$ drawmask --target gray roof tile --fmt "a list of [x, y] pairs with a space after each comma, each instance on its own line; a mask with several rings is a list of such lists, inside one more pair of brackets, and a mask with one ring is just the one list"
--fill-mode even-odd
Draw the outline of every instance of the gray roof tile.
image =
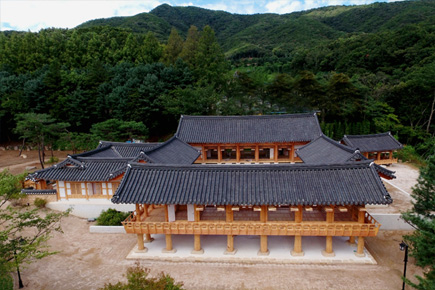
[[311, 141], [320, 136], [321, 131], [316, 114], [297, 114], [246, 116], [181, 116], [176, 136], [187, 143], [256, 143], [279, 142]]
[[345, 144], [353, 148], [357, 148], [362, 152], [373, 152], [384, 151], [395, 150], [403, 148], [403, 145], [392, 136], [390, 132], [385, 133], [366, 135], [345, 135], [342, 140]]
[[202, 166], [198, 165], [180, 166], [169, 165], [135, 164], [129, 165], [120, 186], [112, 199], [114, 203], [176, 204], [221, 205], [327, 205], [332, 204], [341, 205], [387, 204], [392, 202], [373, 165], [369, 162], [358, 162], [349, 164], [333, 165], [246, 165], [242, 166], [238, 165]]

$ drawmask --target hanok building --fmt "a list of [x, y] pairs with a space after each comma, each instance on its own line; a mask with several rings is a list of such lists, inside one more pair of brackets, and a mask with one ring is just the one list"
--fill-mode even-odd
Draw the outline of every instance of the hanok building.
[[366, 158], [370, 159], [374, 159], [376, 164], [383, 165], [389, 165], [393, 163], [397, 163], [397, 159], [393, 157], [393, 152], [403, 148], [403, 145], [392, 136], [390, 132], [385, 133], [366, 135], [345, 135], [341, 141], [344, 144], [350, 147], [358, 149]]
[[[296, 153], [304, 163], [312, 165], [343, 164], [350, 162], [357, 162], [365, 160], [369, 160], [357, 149], [353, 149], [334, 140], [322, 134], [322, 135], [313, 141], [297, 150]], [[389, 170], [377, 164], [373, 165], [379, 176], [387, 179], [391, 179], [395, 178], [394, 174], [395, 172]]]
[[364, 237], [376, 235], [380, 226], [367, 212], [365, 208], [366, 204], [390, 204], [392, 200], [380, 179], [372, 161], [361, 161], [338, 165], [210, 165], [206, 166], [188, 165], [184, 166], [143, 164], [130, 164], [116, 193], [112, 199], [113, 203], [136, 204], [136, 211], [123, 223], [127, 233], [137, 235], [139, 251], [144, 249], [144, 233], [149, 240], [151, 234], [166, 234], [166, 247], [163, 252], [173, 252], [172, 235], [194, 235], [192, 254], [202, 253], [201, 235], [227, 235], [226, 254], [235, 254], [234, 239], [241, 235], [260, 235], [259, 255], [268, 255], [268, 236], [294, 236], [292, 255], [303, 255], [302, 236], [325, 236], [324, 256], [334, 256], [332, 236], [349, 236], [352, 244], [358, 236], [357, 256], [364, 256]]
[[[57, 200], [82, 199], [93, 199], [97, 198], [110, 199], [113, 195], [118, 187], [129, 162], [168, 164], [192, 164], [198, 157], [200, 153], [192, 147], [175, 137], [174, 137], [163, 143], [131, 143], [101, 142], [97, 149], [83, 153], [69, 156], [66, 160], [49, 168], [37, 171], [29, 176], [37, 184], [44, 184], [48, 181], [56, 184], [56, 188]], [[30, 194], [35, 191], [29, 190], [25, 190], [22, 192]]]
[[318, 138], [322, 133], [316, 114], [307, 114], [264, 115], [254, 116], [181, 116], [175, 136], [199, 150], [201, 154], [196, 163], [214, 164], [219, 163], [289, 163], [302, 162], [296, 154], [296, 149]]

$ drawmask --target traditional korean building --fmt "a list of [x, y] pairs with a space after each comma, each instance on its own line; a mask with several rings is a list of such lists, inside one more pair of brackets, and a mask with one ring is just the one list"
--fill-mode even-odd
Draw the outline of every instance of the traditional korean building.
[[214, 164], [219, 163], [290, 163], [301, 162], [295, 151], [300, 147], [318, 138], [322, 133], [316, 113], [304, 114], [265, 115], [251, 116], [181, 116], [175, 136], [199, 150], [201, 154], [196, 163]]
[[[358, 149], [354, 149], [338, 142], [322, 134], [321, 136], [308, 144], [296, 150], [296, 154], [300, 157], [304, 164], [317, 165], [324, 164], [322, 165], [333, 164], [344, 164], [350, 162], [357, 162], [370, 160], [362, 154]], [[375, 163], [374, 167], [380, 177], [387, 179], [391, 179], [395, 178], [394, 174], [395, 172], [389, 170]]]
[[393, 152], [403, 148], [402, 144], [394, 138], [390, 132], [385, 133], [366, 135], [345, 135], [341, 141], [344, 144], [350, 147], [358, 149], [366, 158], [375, 160], [376, 164], [382, 165], [383, 164], [389, 165], [393, 163], [397, 163], [397, 159], [393, 157]]
[[[200, 153], [192, 147], [175, 137], [174, 137], [163, 143], [129, 143], [101, 142], [97, 149], [83, 153], [69, 156], [66, 160], [49, 168], [37, 171], [29, 176], [34, 182], [34, 184], [45, 184], [49, 181], [56, 184], [55, 188], [57, 196], [57, 200], [67, 199], [90, 199], [101, 198], [110, 199], [118, 187], [126, 169], [128, 163], [132, 162], [166, 164], [192, 164], [198, 157]], [[36, 193], [34, 190], [24, 190], [23, 192], [29, 194]]]
[[123, 223], [127, 233], [137, 235], [138, 251], [144, 251], [144, 234], [149, 241], [152, 234], [164, 234], [166, 238], [166, 247], [162, 252], [173, 252], [177, 248], [172, 243], [172, 235], [185, 234], [194, 235], [193, 254], [202, 254], [201, 235], [227, 235], [226, 254], [235, 254], [234, 239], [241, 235], [260, 235], [259, 255], [268, 255], [268, 237], [276, 235], [283, 236], [294, 236], [293, 255], [303, 255], [302, 236], [325, 236], [324, 256], [334, 256], [332, 236], [349, 236], [351, 244], [358, 238], [357, 256], [364, 256], [364, 237], [376, 235], [380, 226], [366, 211], [365, 206], [369, 204], [388, 204], [393, 201], [381, 181], [373, 163], [369, 161], [361, 161], [344, 164], [314, 165], [210, 165], [206, 166], [188, 165], [178, 165], [130, 164], [118, 189], [111, 202], [118, 204], [136, 204], [136, 211]]

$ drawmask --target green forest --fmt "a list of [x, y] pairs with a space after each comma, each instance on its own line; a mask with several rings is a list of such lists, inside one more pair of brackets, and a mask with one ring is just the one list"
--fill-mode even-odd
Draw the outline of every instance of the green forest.
[[134, 138], [161, 142], [175, 132], [180, 115], [235, 115], [296, 113], [317, 111], [324, 133], [337, 141], [345, 134], [365, 134], [391, 131], [403, 144], [411, 145], [423, 158], [435, 152], [435, 2], [422, 0], [372, 4], [360, 6], [335, 6], [282, 15], [272, 14], [239, 15], [193, 7], [174, 7], [164, 4], [149, 12], [129, 17], [119, 17], [89, 21], [73, 29], [44, 28], [37, 33], [6, 31], [0, 33], [0, 142], [17, 141], [24, 137], [31, 141], [33, 136], [22, 128], [33, 121], [44, 126], [46, 144], [54, 148], [67, 149], [92, 149], [98, 140], [123, 141]]

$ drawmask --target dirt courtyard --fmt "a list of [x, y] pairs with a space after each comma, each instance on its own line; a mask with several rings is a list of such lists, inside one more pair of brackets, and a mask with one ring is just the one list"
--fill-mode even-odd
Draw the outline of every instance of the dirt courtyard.
[[[140, 264], [151, 269], [151, 276], [163, 271], [169, 274], [177, 281], [183, 282], [186, 289], [401, 289], [404, 252], [399, 250], [399, 245], [405, 232], [381, 230], [377, 237], [366, 238], [366, 247], [377, 261], [378, 265], [330, 264], [254, 264], [187, 262], [161, 262], [141, 260]], [[62, 221], [63, 234], [55, 233], [49, 242], [51, 249], [60, 253], [22, 267], [21, 274], [26, 289], [41, 290], [60, 289], [64, 290], [97, 289], [109, 282], [115, 283], [124, 279], [123, 275], [128, 267], [134, 265], [135, 261], [124, 259], [137, 242], [135, 235], [119, 234], [94, 234], [89, 232], [89, 223], [85, 219], [69, 216]], [[411, 197], [402, 191], [410, 192], [418, 175], [418, 170], [407, 164], [396, 164], [388, 168], [396, 172], [398, 179], [385, 184], [395, 202], [387, 208], [377, 208], [370, 211], [390, 213], [398, 213], [411, 207]], [[12, 173], [19, 174], [28, 166], [40, 167], [35, 151], [25, 151], [26, 159], [18, 157], [18, 151], [0, 151], [0, 170], [8, 167]], [[407, 278], [422, 274], [422, 270], [414, 265], [414, 261], [411, 257], [408, 263]], [[55, 152], [60, 161], [72, 152]]]

